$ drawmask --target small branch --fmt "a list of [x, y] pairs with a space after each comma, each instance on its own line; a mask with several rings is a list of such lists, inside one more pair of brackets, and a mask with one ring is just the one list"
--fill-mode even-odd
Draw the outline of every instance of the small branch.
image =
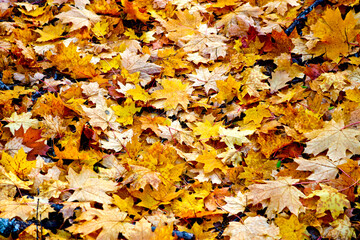
[[306, 20], [306, 15], [310, 13], [314, 8], [324, 2], [326, 0], [316, 0], [315, 2], [298, 15], [298, 16], [294, 21], [285, 31], [286, 35], [289, 36], [295, 28], [295, 27], [299, 26], [302, 20]]
[[358, 121], [353, 123], [352, 123], [345, 126], [340, 130], [342, 130], [354, 125], [356, 125], [360, 123], [360, 121]]

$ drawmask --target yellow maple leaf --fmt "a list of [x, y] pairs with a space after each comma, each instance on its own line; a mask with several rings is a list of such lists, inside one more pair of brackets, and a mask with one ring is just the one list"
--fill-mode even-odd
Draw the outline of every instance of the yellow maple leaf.
[[179, 200], [174, 201], [172, 205], [172, 208], [177, 216], [184, 217], [188, 216], [189, 215], [196, 215], [197, 212], [200, 212], [205, 210], [204, 201], [204, 199], [200, 198], [200, 199], [196, 197], [196, 195], [185, 192], [181, 197], [181, 201]]
[[5, 104], [8, 101], [14, 99], [12, 98], [17, 98], [21, 95], [25, 95], [29, 93], [31, 93], [35, 91], [34, 89], [25, 89], [25, 87], [21, 86], [15, 86], [13, 90], [11, 91], [5, 90], [1, 90], [0, 93], [0, 102], [1, 104]]
[[331, 187], [324, 184], [320, 184], [320, 185], [322, 189], [313, 191], [312, 193], [305, 197], [307, 199], [312, 198], [316, 196], [320, 198], [320, 199], [316, 201], [316, 213], [317, 213], [319, 217], [326, 215], [325, 211], [329, 210], [330, 211], [333, 218], [336, 219], [340, 214], [344, 213], [344, 208], [351, 208], [350, 203], [346, 195], [341, 193], [336, 189]]
[[22, 180], [11, 171], [7, 172], [3, 166], [0, 166], [0, 199], [6, 199], [13, 198], [18, 190], [19, 189], [31, 190], [29, 186], [33, 184], [32, 181], [24, 181]]
[[243, 130], [239, 129], [239, 127], [236, 127], [232, 129], [227, 129], [223, 127], [220, 127], [219, 130], [219, 135], [220, 133], [222, 139], [221, 141], [226, 143], [228, 147], [233, 148], [235, 148], [234, 144], [240, 146], [244, 143], [247, 143], [251, 141], [245, 136], [253, 134], [256, 131], [254, 130], [245, 129]]
[[65, 30], [64, 25], [59, 23], [54, 26], [53, 25], [49, 25], [45, 26], [42, 30], [38, 29], [33, 30], [41, 35], [41, 37], [37, 38], [36, 42], [44, 42], [60, 38], [63, 33]]
[[191, 65], [184, 59], [186, 55], [186, 54], [183, 50], [183, 49], [176, 50], [173, 48], [166, 48], [164, 49], [159, 49], [158, 56], [162, 60], [158, 60], [157, 63], [158, 64], [164, 67], [163, 75], [169, 76], [170, 77], [174, 77], [177, 70], [186, 69], [191, 69]]
[[92, 30], [96, 37], [100, 39], [105, 37], [109, 30], [109, 23], [105, 20], [97, 22], [91, 30]]
[[259, 104], [258, 106], [251, 108], [247, 109], [245, 112], [246, 115], [243, 120], [245, 124], [247, 124], [251, 122], [254, 122], [256, 126], [260, 126], [259, 125], [262, 121], [264, 118], [271, 117], [271, 113], [266, 104]]
[[312, 51], [319, 55], [325, 53], [328, 58], [334, 61], [338, 62], [340, 55], [347, 56], [349, 53], [350, 46], [349, 43], [354, 42], [355, 36], [359, 33], [359, 29], [356, 28], [357, 22], [355, 16], [354, 11], [349, 11], [343, 21], [339, 8], [334, 9], [328, 8], [324, 11], [323, 15], [313, 26], [312, 24], [311, 29], [314, 33], [314, 36], [320, 39], [316, 46]]
[[18, 8], [18, 10], [26, 15], [34, 17], [37, 17], [43, 14], [47, 11], [48, 11], [47, 6], [44, 6], [42, 7], [25, 2], [23, 3], [17, 3], [17, 5], [22, 7], [24, 8]]
[[202, 20], [202, 18], [199, 12], [197, 11], [191, 13], [187, 10], [183, 10], [185, 11], [178, 11], [177, 10], [176, 15], [178, 19], [171, 19], [167, 21], [164, 25], [167, 31], [167, 37], [171, 40], [175, 42], [176, 42], [185, 36], [190, 36], [194, 34], [198, 28]]
[[133, 197], [130, 196], [124, 199], [120, 198], [119, 196], [114, 194], [113, 197], [114, 203], [122, 212], [126, 212], [130, 215], [131, 215], [135, 216], [135, 220], [136, 218], [140, 218], [138, 211], [140, 211], [140, 208], [138, 208], [135, 206], [134, 205], [134, 201]]
[[130, 89], [126, 91], [126, 96], [131, 96], [134, 101], [139, 101], [148, 102], [151, 98], [150, 94], [143, 88], [138, 84], [136, 84], [134, 89]]
[[302, 240], [305, 238], [306, 234], [306, 227], [304, 224], [300, 223], [298, 218], [294, 215], [292, 214], [289, 219], [282, 217], [276, 218], [275, 221], [276, 224], [279, 228], [282, 239], [287, 240]]
[[224, 81], [220, 80], [217, 80], [216, 83], [217, 87], [219, 90], [218, 94], [214, 97], [217, 102], [219, 103], [228, 102], [232, 100], [236, 97], [239, 97], [240, 95], [239, 88], [240, 90], [241, 84], [240, 82], [235, 80], [235, 79], [232, 75], [228, 75], [230, 76], [225, 80]]
[[133, 123], [133, 119], [136, 112], [140, 112], [141, 108], [142, 107], [135, 107], [135, 102], [130, 99], [127, 99], [124, 104], [124, 106], [116, 105], [111, 106], [111, 107], [114, 111], [114, 113], [119, 117], [115, 120], [124, 126], [129, 125], [130, 125]]
[[240, 173], [239, 176], [240, 179], [245, 179], [245, 185], [249, 185], [254, 183], [254, 181], [264, 179], [270, 179], [273, 171], [276, 169], [276, 164], [275, 162], [271, 160], [265, 159], [261, 152], [256, 152], [252, 150], [253, 151], [249, 151], [245, 159], [246, 167], [244, 167], [244, 172]]
[[151, 95], [154, 99], [158, 99], [159, 101], [153, 103], [154, 106], [158, 108], [164, 108], [165, 111], [177, 109], [178, 105], [182, 106], [182, 108], [186, 110], [189, 103], [189, 95], [192, 91], [192, 87], [189, 87], [189, 83], [184, 83], [179, 79], [163, 79], [161, 82], [163, 89], [154, 91]]
[[196, 127], [194, 127], [192, 128], [195, 134], [196, 135], [200, 135], [200, 140], [206, 140], [206, 141], [213, 137], [218, 137], [219, 135], [219, 128], [224, 124], [221, 122], [214, 122], [215, 118], [211, 115], [206, 115], [208, 116], [204, 116], [204, 120], [203, 121], [195, 122]]
[[55, 45], [55, 49], [56, 55], [49, 51], [45, 54], [50, 61], [61, 71], [68, 72], [72, 77], [77, 78], [91, 78], [97, 75], [97, 73], [94, 65], [91, 63], [92, 55], [88, 54], [84, 56], [80, 56], [79, 52], [77, 50], [77, 46], [72, 42], [66, 47], [63, 43]]
[[215, 169], [217, 168], [226, 173], [226, 167], [221, 160], [217, 158], [217, 151], [214, 149], [210, 150], [211, 151], [206, 150], [202, 151], [202, 155], [201, 153], [196, 159], [197, 162], [202, 163], [204, 164], [203, 169], [206, 174], [211, 172]]
[[274, 131], [272, 131], [268, 134], [259, 133], [258, 135], [257, 142], [261, 145], [261, 149], [260, 150], [266, 157], [270, 157], [273, 153], [277, 151], [281, 148], [295, 141], [294, 140], [293, 138], [286, 135], [277, 134], [276, 135]]
[[2, 153], [2, 157], [0, 161], [0, 163], [4, 166], [7, 171], [15, 173], [20, 179], [25, 179], [27, 176], [36, 165], [36, 161], [27, 161], [27, 155], [24, 150], [25, 149], [21, 148], [14, 157], [5, 152]]

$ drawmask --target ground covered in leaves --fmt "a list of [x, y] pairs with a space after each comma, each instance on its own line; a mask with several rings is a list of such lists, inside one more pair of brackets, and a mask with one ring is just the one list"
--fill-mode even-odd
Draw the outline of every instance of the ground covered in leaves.
[[133, 0], [37, 0], [29, 2], [1, 1], [0, 6], [0, 151], [0, 238], [41, 239], [234, 239], [350, 239], [359, 234], [360, 213], [358, 189], [360, 178], [360, 107], [360, 72], [359, 65], [360, 27], [359, 0], [330, 1], [269, 0], [249, 1], [225, 0]]

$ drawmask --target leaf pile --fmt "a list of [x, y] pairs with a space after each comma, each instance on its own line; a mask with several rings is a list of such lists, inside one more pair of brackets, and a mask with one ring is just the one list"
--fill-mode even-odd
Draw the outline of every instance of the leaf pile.
[[185, 232], [197, 239], [350, 239], [359, 234], [360, 211], [358, 189], [360, 178], [360, 109], [359, 70], [360, 21], [358, 0], [325, 1], [302, 18], [297, 30], [288, 35], [283, 31], [314, 1], [248, 1], [90, 0], [40, 0], [28, 2], [4, 1], [0, 4], [0, 118], [0, 219], [28, 222], [18, 237], [24, 239], [44, 237], [51, 239], [175, 239], [174, 232]]

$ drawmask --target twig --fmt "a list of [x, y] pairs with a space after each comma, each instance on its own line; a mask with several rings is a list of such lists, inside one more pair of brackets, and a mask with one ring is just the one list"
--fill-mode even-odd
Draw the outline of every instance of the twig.
[[[317, 0], [307, 8], [302, 12], [301, 12], [291, 25], [283, 32], [285, 32], [287, 36], [289, 36], [295, 28], [295, 27], [299, 26], [302, 20], [306, 20], [306, 15], [310, 13], [315, 7], [324, 2], [324, 0]], [[299, 32], [299, 29], [298, 30]]]

